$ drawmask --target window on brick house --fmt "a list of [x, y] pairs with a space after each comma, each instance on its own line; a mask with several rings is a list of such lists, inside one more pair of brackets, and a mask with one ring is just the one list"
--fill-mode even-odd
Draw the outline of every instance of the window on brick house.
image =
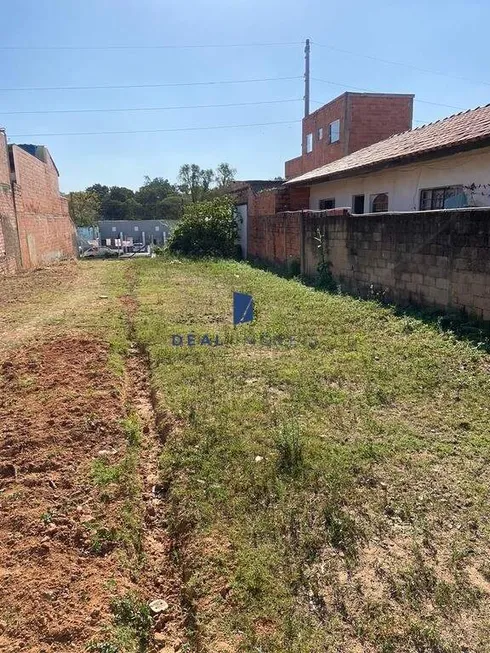
[[327, 199], [321, 199], [319, 202], [319, 209], [321, 210], [325, 210], [334, 209], [335, 207], [335, 198], [329, 198]]
[[463, 190], [462, 186], [450, 186], [446, 187], [443, 187], [421, 190], [420, 197], [420, 211], [429, 210], [445, 209], [446, 201], [450, 198], [462, 194]]
[[311, 133], [306, 135], [306, 151], [307, 153], [311, 153], [313, 148], [313, 134]]
[[340, 139], [340, 121], [339, 119], [334, 121], [329, 125], [329, 139], [330, 143], [338, 142]]
[[371, 203], [371, 212], [388, 212], [388, 194], [384, 193], [381, 193], [376, 195], [372, 196]]
[[318, 140], [322, 140], [323, 138], [323, 128], [319, 128], [318, 131]]

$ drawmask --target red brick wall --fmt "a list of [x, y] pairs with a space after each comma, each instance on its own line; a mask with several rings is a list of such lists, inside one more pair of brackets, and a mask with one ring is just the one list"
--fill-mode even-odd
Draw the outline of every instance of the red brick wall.
[[254, 196], [253, 211], [249, 213], [249, 228], [248, 237], [250, 257], [280, 265], [290, 265], [294, 261], [300, 262], [300, 220], [297, 214], [288, 214], [287, 211], [294, 211], [300, 209], [308, 209], [309, 203], [309, 187], [293, 188], [282, 187], [261, 192]]
[[[327, 164], [360, 149], [412, 128], [412, 119], [413, 97], [409, 95], [396, 95], [345, 93], [303, 119], [302, 132], [302, 156], [285, 162], [285, 177], [289, 179]], [[336, 120], [340, 120], [340, 140], [335, 143], [329, 143], [329, 124]], [[313, 134], [313, 151], [306, 153], [307, 134]], [[323, 136], [321, 140], [317, 137], [319, 128], [323, 128]]]
[[11, 148], [15, 171], [15, 200], [23, 268], [33, 268], [60, 259], [74, 257], [76, 252], [75, 228], [68, 214], [68, 207], [66, 199], [60, 196], [58, 182], [58, 173], [48, 153], [44, 162], [14, 144]]
[[412, 128], [413, 99], [409, 96], [358, 95], [352, 94], [350, 98], [350, 124], [348, 153], [356, 151], [374, 143], [385, 139], [395, 134], [403, 132]]
[[16, 219], [12, 194], [10, 180], [10, 171], [7, 142], [5, 133], [0, 130], [0, 274], [7, 274], [16, 272], [20, 265], [20, 259]]
[[[302, 130], [302, 155], [299, 160], [295, 159], [285, 163], [285, 178], [290, 178], [296, 174], [302, 174], [340, 158], [345, 155], [345, 138], [347, 94], [344, 94], [303, 119]], [[340, 140], [335, 143], [329, 143], [329, 124], [338, 119], [340, 120]], [[307, 153], [306, 145], [307, 136], [310, 132], [313, 137], [313, 152]], [[323, 128], [323, 137], [319, 141], [318, 134], [319, 128]]]

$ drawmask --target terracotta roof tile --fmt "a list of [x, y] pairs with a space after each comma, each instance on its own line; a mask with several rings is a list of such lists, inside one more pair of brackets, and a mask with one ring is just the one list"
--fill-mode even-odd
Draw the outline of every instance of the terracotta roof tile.
[[412, 130], [398, 134], [360, 150], [326, 165], [320, 167], [285, 182], [288, 184], [326, 180], [331, 176], [346, 177], [366, 169], [397, 161], [403, 164], [403, 159], [481, 140], [490, 137], [490, 105], [469, 110]]

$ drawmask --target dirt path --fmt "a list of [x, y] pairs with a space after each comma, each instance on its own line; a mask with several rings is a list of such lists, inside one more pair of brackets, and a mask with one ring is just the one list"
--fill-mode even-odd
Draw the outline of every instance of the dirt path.
[[38, 653], [93, 650], [114, 653], [172, 653], [190, 649], [186, 631], [188, 616], [181, 595], [181, 578], [173, 542], [168, 533], [168, 515], [163, 488], [158, 483], [158, 459], [163, 447], [153, 407], [147, 356], [132, 342], [134, 300], [119, 300], [125, 285], [124, 271], [130, 268], [100, 262], [100, 266], [69, 264], [6, 280], [8, 302], [0, 317], [0, 586], [0, 651]]
[[165, 489], [159, 484], [158, 462], [164, 443], [157, 429], [156, 417], [153, 405], [149, 377], [148, 359], [135, 343], [131, 343], [126, 369], [128, 404], [132, 406], [137, 413], [142, 425], [142, 449], [139, 470], [142, 486], [142, 498], [144, 505], [144, 529], [142, 535], [142, 549], [141, 554], [145, 562], [138, 580], [138, 587], [145, 592], [149, 599], [162, 599], [167, 605], [164, 611], [154, 619], [153, 646], [148, 650], [169, 653], [180, 650], [183, 644], [188, 644], [188, 639], [185, 631], [186, 615], [181, 598], [181, 585], [179, 568], [176, 560], [174, 543], [168, 532], [168, 507], [165, 500]]
[[36, 340], [49, 334], [64, 334], [68, 331], [93, 325], [94, 317], [108, 310], [117, 310], [117, 299], [108, 287], [112, 278], [117, 281], [117, 262], [99, 261], [95, 264], [91, 262], [76, 262], [72, 261], [2, 279], [2, 309], [0, 313], [0, 354], [30, 341]]

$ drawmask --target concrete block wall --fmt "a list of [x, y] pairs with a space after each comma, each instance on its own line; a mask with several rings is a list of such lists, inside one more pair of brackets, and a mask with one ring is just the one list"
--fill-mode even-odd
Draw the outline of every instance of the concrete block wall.
[[362, 295], [376, 295], [399, 304], [410, 304], [462, 311], [481, 320], [490, 321], [490, 208], [477, 209], [461, 209], [425, 212], [357, 215], [336, 215], [331, 212], [314, 212], [304, 214], [304, 237], [303, 272], [309, 276], [315, 276], [319, 260], [318, 241], [314, 239], [319, 230], [324, 236], [326, 258], [330, 263], [333, 276], [345, 290]]

